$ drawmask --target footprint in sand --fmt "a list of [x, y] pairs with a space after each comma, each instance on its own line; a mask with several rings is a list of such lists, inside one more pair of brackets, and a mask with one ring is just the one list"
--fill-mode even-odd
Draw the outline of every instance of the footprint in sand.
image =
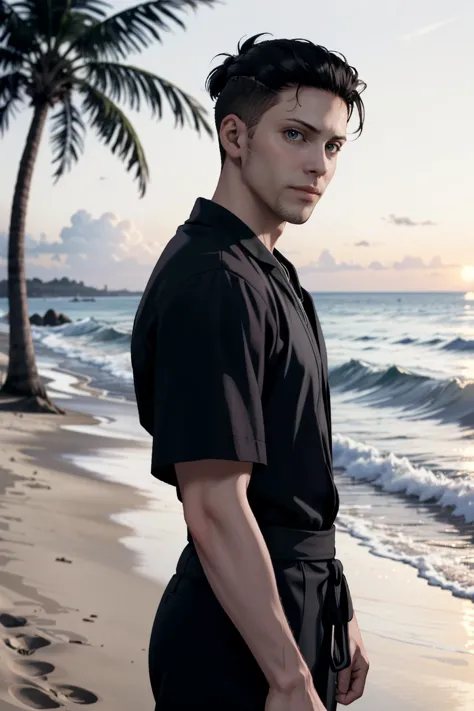
[[23, 677], [30, 678], [43, 677], [51, 673], [55, 670], [55, 666], [48, 662], [28, 660], [12, 660], [9, 664], [9, 666], [13, 672]]
[[8, 613], [0, 613], [0, 624], [7, 628], [22, 627], [27, 625], [27, 621], [26, 618], [19, 616], [15, 616]]
[[98, 702], [98, 697], [93, 692], [78, 686], [66, 684], [61, 684], [48, 687], [48, 691], [58, 697], [58, 701], [65, 701], [78, 704], [92, 704]]
[[8, 691], [11, 696], [25, 706], [34, 709], [54, 709], [59, 708], [64, 705], [55, 700], [40, 689], [36, 687], [18, 684], [10, 686]]
[[42, 648], [51, 644], [50, 641], [38, 635], [32, 635], [20, 634], [18, 635], [4, 638], [4, 644], [11, 649], [21, 655], [30, 655]]
[[[67, 684], [50, 684], [47, 676], [55, 671], [55, 666], [48, 662], [15, 659], [8, 662], [13, 672], [19, 675], [24, 683], [12, 684], [9, 688], [9, 694], [25, 707], [36, 709], [57, 709], [69, 703], [87, 705], [97, 703], [98, 697], [93, 692], [78, 686]], [[20, 633], [3, 638], [4, 644], [18, 654], [26, 656], [31, 655], [40, 649], [50, 645], [51, 641], [40, 635], [34, 634], [29, 635]], [[28, 624], [26, 618], [11, 615], [7, 613], [0, 613], [0, 623], [7, 628], [21, 627]], [[61, 641], [66, 642], [77, 641], [66, 638]], [[45, 686], [40, 686], [42, 681]], [[31, 680], [30, 684], [26, 680]]]
[[81, 704], [83, 705], [96, 703], [99, 699], [96, 695], [89, 691], [80, 687], [71, 685], [57, 685], [42, 689], [35, 686], [17, 684], [9, 687], [9, 692], [11, 696], [24, 705], [30, 708], [37, 709], [50, 709], [59, 708], [63, 706], [65, 702]]

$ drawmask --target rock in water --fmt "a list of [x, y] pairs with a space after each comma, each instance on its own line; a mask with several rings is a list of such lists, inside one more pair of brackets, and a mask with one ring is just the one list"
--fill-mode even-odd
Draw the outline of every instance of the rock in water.
[[54, 326], [52, 327], [59, 325], [58, 318], [58, 314], [52, 309], [48, 309], [45, 314], [43, 319], [45, 327], [46, 326]]
[[72, 319], [62, 313], [60, 313], [58, 317], [58, 321], [59, 325], [61, 325], [67, 323], [72, 323]]
[[[48, 309], [43, 317], [39, 313], [35, 313], [29, 317], [30, 324], [36, 326], [50, 326], [54, 327], [68, 323], [72, 323], [72, 319], [62, 313], [58, 314], [52, 309]], [[9, 315], [8, 312], [3, 318], [8, 322], [9, 320]]]
[[44, 325], [44, 321], [43, 317], [39, 314], [35, 313], [30, 318], [30, 324], [37, 326], [42, 326]]

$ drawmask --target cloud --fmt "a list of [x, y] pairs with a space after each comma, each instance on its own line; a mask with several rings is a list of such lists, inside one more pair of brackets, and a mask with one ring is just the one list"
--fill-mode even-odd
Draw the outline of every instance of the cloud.
[[425, 263], [421, 257], [406, 256], [401, 262], [393, 262], [392, 268], [399, 270], [424, 269], [447, 269], [459, 267], [459, 265], [453, 264], [444, 264], [439, 256], [433, 257], [430, 262]]
[[421, 222], [417, 222], [406, 216], [397, 216], [393, 213], [387, 218], [381, 218], [388, 222], [397, 226], [407, 226], [411, 227], [418, 226], [435, 226], [437, 223], [427, 220]]
[[426, 267], [421, 257], [415, 257], [407, 256], [400, 262], [394, 262], [393, 267], [395, 269], [401, 270], [416, 269], [422, 269]]
[[399, 38], [403, 41], [411, 41], [411, 40], [431, 33], [455, 21], [458, 16], [451, 16], [451, 17], [441, 21], [427, 25], [413, 32], [404, 35]]
[[444, 264], [440, 256], [433, 257], [430, 261], [425, 263], [421, 257], [407, 255], [401, 261], [386, 265], [377, 260], [371, 262], [366, 266], [358, 264], [342, 262], [337, 262], [329, 250], [324, 250], [321, 254], [318, 260], [309, 263], [298, 268], [298, 272], [303, 275], [304, 274], [316, 272], [327, 272], [363, 270], [371, 270], [378, 271], [394, 269], [398, 271], [407, 270], [446, 269], [459, 268], [459, 265], [453, 264]]
[[368, 266], [369, 269], [378, 270], [382, 270], [390, 268], [385, 266], [379, 261], [372, 261]]
[[369, 247], [370, 245], [370, 243], [369, 242], [365, 240], [361, 240], [361, 241], [355, 243], [354, 246], [359, 247]]
[[[25, 255], [27, 260], [38, 258], [41, 255], [50, 255], [52, 261], [57, 261], [60, 256], [65, 257], [64, 263], [74, 265], [79, 258], [91, 263], [104, 262], [110, 265], [110, 260], [123, 261], [128, 259], [147, 264], [156, 261], [157, 246], [144, 241], [140, 233], [134, 229], [128, 220], [119, 220], [111, 213], [104, 213], [101, 217], [96, 219], [84, 210], [79, 210], [71, 216], [71, 224], [61, 230], [59, 239], [55, 241], [49, 241], [44, 233], [40, 234], [40, 239], [36, 240], [30, 235], [26, 236]], [[0, 238], [0, 255], [6, 256], [7, 250], [7, 237], [4, 233]]]
[[[70, 224], [62, 229], [57, 241], [50, 241], [43, 232], [38, 240], [27, 234], [25, 241], [25, 257], [28, 276], [38, 276], [42, 278], [51, 278], [59, 272], [72, 278], [81, 279], [87, 284], [102, 284], [105, 280], [110, 286], [114, 282], [119, 289], [125, 282], [130, 283], [132, 276], [141, 283], [149, 274], [161, 251], [161, 246], [156, 243], [147, 242], [128, 220], [121, 220], [111, 213], [105, 213], [96, 219], [82, 208], [71, 216]], [[0, 237], [0, 258], [6, 259], [8, 248], [7, 234], [3, 233]]]
[[320, 255], [319, 259], [311, 262], [297, 270], [301, 273], [318, 271], [321, 272], [329, 272], [355, 270], [361, 270], [365, 268], [360, 265], [351, 263], [341, 262], [338, 263], [332, 255], [329, 250], [323, 250]]

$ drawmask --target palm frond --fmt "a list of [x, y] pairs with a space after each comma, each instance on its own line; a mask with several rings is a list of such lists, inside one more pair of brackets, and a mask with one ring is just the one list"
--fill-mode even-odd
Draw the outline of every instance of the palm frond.
[[113, 101], [126, 102], [133, 109], [139, 110], [143, 101], [151, 109], [152, 115], [162, 119], [163, 99], [167, 100], [173, 112], [176, 125], [182, 127], [186, 123], [192, 127], [199, 133], [202, 128], [208, 135], [213, 136], [211, 127], [204, 117], [208, 111], [189, 95], [170, 82], [149, 72], [133, 66], [110, 62], [90, 62], [84, 67], [88, 82], [95, 86], [99, 91], [108, 95]]
[[0, 107], [0, 138], [4, 136], [8, 129], [10, 120], [13, 119], [16, 113], [18, 100], [10, 99]]
[[106, 10], [114, 6], [112, 4], [103, 0], [63, 0], [65, 5], [69, 7], [72, 12], [78, 12], [92, 16], [93, 16], [99, 19], [106, 17]]
[[55, 182], [67, 171], [71, 169], [73, 163], [78, 161], [80, 155], [83, 151], [84, 147], [84, 142], [85, 126], [81, 119], [80, 113], [71, 101], [69, 94], [66, 94], [62, 100], [62, 105], [52, 117], [52, 129], [51, 142], [53, 149], [53, 165], [57, 163], [57, 167], [53, 175]]
[[17, 71], [0, 76], [0, 104], [1, 104], [12, 99], [19, 99], [20, 97], [21, 89], [25, 86], [27, 81], [26, 77], [19, 72]]
[[60, 35], [63, 24], [72, 15], [80, 15], [84, 20], [88, 20], [90, 25], [102, 20], [106, 15], [106, 9], [112, 7], [109, 3], [101, 0], [18, 0], [14, 5], [34, 26], [39, 35], [50, 44], [52, 39]]
[[45, 0], [17, 0], [9, 5], [18, 9], [24, 14], [37, 20], [48, 17], [48, 13], [83, 12], [100, 18], [105, 17], [107, 9], [111, 8], [113, 5], [105, 0], [49, 0], [45, 2]]
[[92, 127], [96, 129], [99, 137], [105, 144], [111, 148], [113, 154], [118, 156], [125, 164], [128, 172], [135, 168], [135, 177], [139, 185], [140, 197], [145, 194], [149, 176], [149, 171], [142, 145], [130, 121], [114, 102], [97, 89], [86, 82], [79, 82], [76, 87], [83, 97], [83, 109], [89, 116]]
[[54, 46], [57, 50], [61, 44], [65, 42], [71, 43], [85, 32], [102, 21], [106, 15], [106, 9], [113, 6], [103, 0], [60, 0], [66, 3], [70, 2], [72, 5], [65, 10], [58, 28], [56, 29]]
[[154, 40], [161, 42], [163, 32], [170, 30], [169, 23], [174, 22], [182, 28], [186, 27], [183, 22], [175, 12], [190, 8], [195, 9], [200, 5], [209, 5], [216, 4], [219, 0], [153, 0], [124, 10], [111, 16], [87, 30], [73, 45], [79, 54], [96, 58], [122, 59], [132, 52], [138, 52], [148, 47]]
[[6, 48], [26, 55], [39, 49], [36, 38], [34, 25], [17, 11], [18, 8], [16, 3], [9, 4], [4, 0], [0, 0], [0, 44]]
[[4, 70], [20, 68], [24, 63], [26, 58], [22, 53], [16, 50], [5, 47], [0, 47], [0, 70]]
[[0, 137], [3, 137], [9, 127], [9, 122], [14, 116], [17, 109], [17, 104], [20, 103], [22, 90], [26, 83], [26, 79], [19, 71], [0, 76]]

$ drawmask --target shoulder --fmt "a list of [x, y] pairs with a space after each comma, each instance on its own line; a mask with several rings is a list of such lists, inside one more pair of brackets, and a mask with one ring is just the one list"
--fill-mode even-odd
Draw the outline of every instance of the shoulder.
[[259, 273], [238, 241], [230, 244], [228, 239], [217, 231], [185, 224], [179, 227], [176, 233], [165, 246], [152, 272], [140, 303], [135, 324], [146, 331], [166, 314], [184, 312], [187, 319], [207, 310], [209, 318], [215, 314], [218, 304], [235, 313], [237, 309], [254, 311], [260, 319], [265, 313], [273, 324], [274, 319], [271, 301], [263, 275]]
[[224, 235], [220, 236], [218, 231], [214, 230], [199, 229], [194, 225], [191, 230], [186, 224], [180, 227], [175, 235], [168, 243], [160, 256], [155, 269], [156, 294], [160, 296], [160, 301], [164, 306], [171, 299], [187, 295], [192, 298], [193, 293], [214, 288], [230, 294], [232, 289], [243, 289], [253, 293], [268, 306], [268, 300], [262, 278], [255, 269], [239, 243], [229, 244]]
[[255, 314], [262, 318], [269, 311], [267, 302], [259, 288], [252, 283], [246, 276], [231, 268], [222, 260], [215, 264], [201, 265], [201, 270], [196, 268], [200, 265], [195, 265], [192, 273], [182, 274], [169, 287], [157, 307], [157, 314], [173, 311], [182, 312], [184, 309], [190, 319], [195, 315], [210, 319], [224, 318], [231, 316]]

